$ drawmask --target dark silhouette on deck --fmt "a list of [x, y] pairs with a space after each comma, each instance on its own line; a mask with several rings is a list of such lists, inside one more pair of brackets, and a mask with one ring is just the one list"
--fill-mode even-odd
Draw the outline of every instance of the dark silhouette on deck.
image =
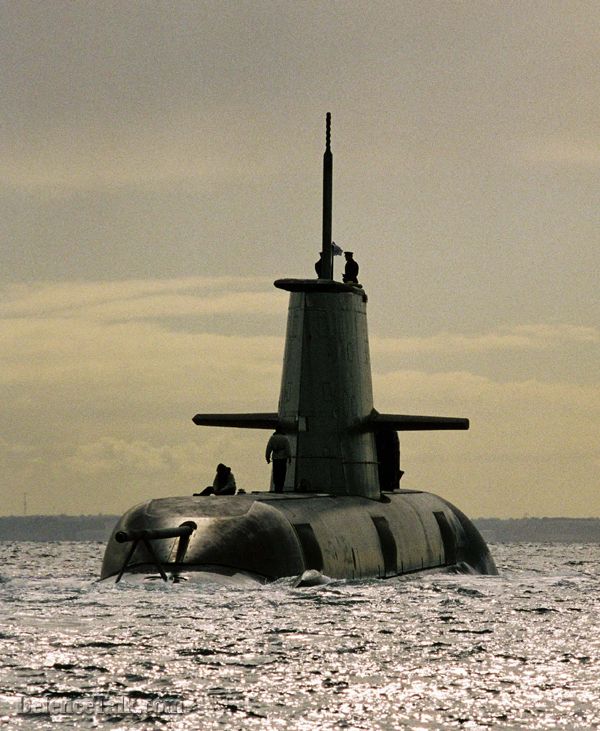
[[275, 493], [283, 493], [288, 463], [291, 463], [291, 449], [289, 441], [280, 429], [276, 429], [267, 444], [265, 456], [267, 463], [272, 462], [272, 480]]
[[315, 263], [314, 267], [318, 278], [320, 279], [322, 278], [323, 266], [323, 253], [321, 252], [320, 251], [319, 258]]
[[349, 251], [345, 251], [344, 255], [346, 259], [345, 268], [343, 278], [343, 282], [351, 284], [357, 284], [358, 282], [359, 265], [353, 257], [353, 252]]
[[234, 495], [236, 491], [236, 485], [235, 478], [230, 467], [229, 467], [221, 463], [217, 465], [215, 477], [212, 484], [199, 493], [193, 493], [197, 496], [220, 495]]

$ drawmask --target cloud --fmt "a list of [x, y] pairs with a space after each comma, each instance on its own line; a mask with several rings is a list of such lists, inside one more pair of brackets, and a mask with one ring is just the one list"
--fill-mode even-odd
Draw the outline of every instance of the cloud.
[[155, 392], [180, 384], [221, 385], [220, 393], [231, 391], [231, 379], [241, 389], [258, 371], [268, 375], [279, 371], [283, 344], [283, 338], [259, 336], [237, 336], [169, 331], [154, 323], [95, 323], [91, 320], [69, 319], [60, 320], [33, 320], [5, 323], [5, 331], [2, 337], [4, 352], [0, 359], [3, 365], [0, 380], [5, 383], [28, 383], [47, 386], [64, 384], [70, 387], [85, 386], [96, 392], [111, 383], [124, 386], [127, 381], [131, 387], [152, 386]]
[[42, 282], [10, 284], [1, 289], [0, 317], [22, 317], [33, 315], [38, 318], [54, 315], [61, 317], [82, 317], [93, 315], [95, 319], [110, 319], [117, 312], [126, 317], [149, 317], [192, 314], [191, 304], [201, 312], [244, 312], [250, 307], [255, 308], [256, 313], [267, 312], [272, 306], [272, 299], [263, 291], [270, 280], [265, 278], [201, 277], [189, 277], [174, 279], [108, 281], [100, 282]]
[[80, 120], [75, 123], [62, 119], [53, 127], [33, 131], [27, 137], [27, 146], [17, 138], [2, 146], [3, 162], [0, 183], [16, 189], [48, 189], [56, 192], [97, 191], [136, 186], [143, 187], [173, 185], [183, 181], [188, 185], [210, 189], [227, 181], [253, 183], [272, 174], [280, 165], [269, 148], [266, 136], [254, 135], [250, 140], [247, 131], [226, 106], [212, 109], [210, 124], [204, 119], [202, 111], [185, 109], [185, 101], [179, 101], [180, 107], [166, 115], [160, 112], [154, 117], [132, 116], [125, 127], [120, 120], [105, 121], [101, 126], [94, 120]]
[[473, 515], [495, 515], [503, 517], [518, 517], [526, 513], [537, 515], [600, 515], [600, 495], [597, 488], [600, 451], [597, 437], [600, 420], [600, 387], [596, 384], [583, 384], [560, 382], [542, 382], [535, 379], [503, 382], [465, 371], [455, 372], [424, 373], [419, 371], [397, 371], [374, 376], [376, 402], [380, 411], [466, 417], [470, 419], [470, 430], [466, 432], [402, 432], [401, 437], [404, 468], [407, 472], [405, 486], [439, 492]]
[[571, 442], [590, 445], [595, 444], [596, 436], [593, 422], [600, 419], [600, 389], [597, 384], [583, 384], [560, 382], [543, 382], [533, 378], [525, 380], [503, 382], [466, 371], [454, 372], [426, 373], [419, 371], [397, 371], [384, 374], [374, 374], [374, 386], [379, 404], [386, 405], [404, 403], [408, 408], [423, 411], [429, 405], [435, 412], [441, 407], [462, 411], [457, 416], [473, 416], [474, 421], [480, 420], [503, 434], [526, 423], [537, 423], [540, 435], [545, 438], [552, 429], [557, 440], [556, 446]]
[[[273, 310], [268, 299], [262, 300], [261, 282], [186, 278], [179, 280], [20, 285], [4, 289], [0, 352], [5, 432], [0, 448], [5, 458], [5, 479], [14, 494], [4, 510], [20, 510], [18, 495], [28, 492], [32, 511], [58, 510], [113, 512], [155, 495], [188, 494], [210, 477], [219, 460], [231, 464], [240, 482], [250, 489], [265, 489], [269, 480], [263, 457], [265, 433], [240, 430], [197, 428], [190, 421], [196, 411], [275, 411], [281, 376], [284, 335], [219, 334], [208, 331], [212, 308], [230, 311], [238, 319], [259, 320]], [[527, 355], [531, 374], [543, 358], [599, 342], [598, 330], [593, 327], [536, 324], [504, 328], [477, 335], [444, 332], [430, 337], [398, 339], [373, 337], [375, 406], [382, 412], [470, 417], [470, 432], [403, 433], [402, 440], [408, 487], [437, 490], [474, 514], [600, 514], [597, 487], [599, 456], [597, 425], [600, 420], [600, 390], [597, 383], [527, 377], [478, 371], [479, 355], [494, 354], [493, 363], [512, 351]], [[432, 354], [470, 352], [469, 371], [463, 365], [443, 368], [443, 358], [433, 358], [439, 372], [380, 367], [384, 355], [409, 352]], [[162, 316], [166, 309], [171, 316], [198, 320], [195, 330], [175, 328]], [[506, 479], [520, 495], [506, 502]], [[570, 490], [571, 479], [577, 479], [577, 491]]]
[[3, 459], [21, 459], [29, 457], [35, 453], [35, 448], [31, 445], [11, 441], [3, 437], [0, 437], [0, 455], [2, 455]]
[[63, 464], [77, 474], [85, 476], [95, 475], [110, 476], [116, 474], [132, 474], [138, 477], [157, 476], [161, 478], [182, 472], [186, 473], [197, 470], [197, 466], [204, 463], [208, 455], [212, 450], [208, 448], [208, 442], [196, 443], [189, 442], [176, 445], [155, 445], [143, 440], [130, 441], [109, 436], [105, 436], [96, 441], [78, 445], [70, 456], [65, 459]]
[[542, 163], [549, 163], [568, 166], [597, 168], [600, 164], [600, 140], [592, 137], [568, 137], [553, 135], [548, 135], [543, 137], [532, 138], [519, 142], [516, 147], [518, 156], [527, 162]]
[[[278, 370], [283, 346], [282, 337], [214, 334], [206, 326], [216, 314], [236, 315], [243, 320], [251, 312], [253, 321], [273, 312], [277, 295], [253, 290], [258, 285], [255, 280], [189, 278], [181, 280], [95, 283], [18, 285], [6, 288], [4, 301], [0, 306], [2, 325], [0, 340], [2, 368], [0, 381], [7, 383], [86, 385], [93, 391], [127, 377], [132, 384], [166, 388], [175, 381], [189, 383], [198, 378], [214, 385], [218, 382], [225, 389], [227, 376], [240, 384], [246, 383], [249, 375], [259, 370], [268, 373]], [[188, 324], [205, 318], [205, 327], [197, 326], [194, 332], [168, 326], [164, 318], [179, 318]]]
[[498, 351], [524, 351], [547, 350], [571, 344], [600, 342], [600, 332], [599, 328], [565, 324], [532, 324], [499, 329], [498, 331], [474, 335], [443, 332], [430, 337], [418, 338], [387, 338], [375, 336], [371, 337], [371, 350], [376, 354], [405, 353], [441, 353], [445, 354], [460, 353], [482, 353]]

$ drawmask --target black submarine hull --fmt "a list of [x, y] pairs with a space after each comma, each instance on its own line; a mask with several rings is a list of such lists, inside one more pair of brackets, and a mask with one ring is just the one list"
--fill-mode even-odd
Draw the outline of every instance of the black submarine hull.
[[332, 231], [332, 187], [331, 114], [327, 114], [323, 177], [323, 239], [316, 279], [278, 279], [273, 285], [290, 293], [278, 412], [243, 414], [198, 414], [192, 419], [197, 426], [276, 429], [278, 448], [267, 445], [266, 460], [287, 460], [283, 493], [257, 492], [242, 495], [201, 497], [195, 496], [154, 499], [132, 508], [121, 518], [107, 545], [101, 578], [128, 576], [176, 581], [207, 576], [269, 581], [311, 573], [338, 579], [384, 578], [426, 570], [453, 569], [486, 574], [498, 573], [485, 543], [470, 520], [447, 501], [431, 493], [399, 489], [401, 475], [398, 430], [469, 429], [468, 419], [379, 413], [374, 406], [367, 323], [367, 293], [356, 280], [357, 263], [350, 279], [334, 280]]
[[[483, 574], [497, 574], [496, 566], [483, 539], [471, 521], [453, 505], [431, 493], [406, 490], [383, 494], [380, 500], [354, 496], [334, 496], [327, 494], [292, 494], [256, 493], [236, 496], [176, 497], [151, 500], [134, 507], [122, 516], [107, 543], [101, 574], [102, 580], [127, 574], [139, 578], [160, 578], [177, 581], [208, 576], [236, 577], [263, 582], [298, 576], [311, 569], [334, 579], [384, 578], [433, 569], [448, 569]], [[180, 525], [184, 535], [172, 535]]]

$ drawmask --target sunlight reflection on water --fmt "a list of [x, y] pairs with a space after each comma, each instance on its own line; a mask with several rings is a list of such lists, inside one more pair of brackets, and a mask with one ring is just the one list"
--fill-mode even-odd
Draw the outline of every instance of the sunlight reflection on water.
[[[516, 544], [492, 546], [501, 574], [497, 577], [432, 574], [383, 581], [333, 582], [324, 586], [295, 589], [287, 579], [265, 587], [241, 588], [206, 584], [138, 585], [95, 583], [103, 547], [98, 544], [1, 544], [0, 599], [1, 624], [0, 722], [12, 729], [73, 728], [274, 729], [418, 729], [467, 728], [588, 729], [600, 726], [598, 601], [600, 546]], [[36, 701], [41, 712], [17, 714]]]

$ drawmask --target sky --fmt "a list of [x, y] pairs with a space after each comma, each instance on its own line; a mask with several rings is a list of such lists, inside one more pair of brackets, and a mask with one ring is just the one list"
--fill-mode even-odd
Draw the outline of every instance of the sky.
[[333, 239], [354, 252], [369, 301], [368, 310], [375, 405], [380, 412], [469, 417], [470, 431], [402, 433], [403, 486], [441, 494], [472, 517], [600, 516], [599, 99], [600, 6], [597, 2], [520, 0], [516, 2], [258, 1], [0, 1], [0, 478], [1, 514], [115, 514], [152, 497], [188, 494], [211, 483], [217, 462], [229, 464], [244, 489], [268, 489], [270, 471], [263, 454], [268, 432], [195, 427], [190, 418], [198, 412], [277, 411], [288, 296], [271, 285], [279, 277], [311, 277], [321, 242], [322, 162], [325, 112], [331, 112], [334, 164]]

